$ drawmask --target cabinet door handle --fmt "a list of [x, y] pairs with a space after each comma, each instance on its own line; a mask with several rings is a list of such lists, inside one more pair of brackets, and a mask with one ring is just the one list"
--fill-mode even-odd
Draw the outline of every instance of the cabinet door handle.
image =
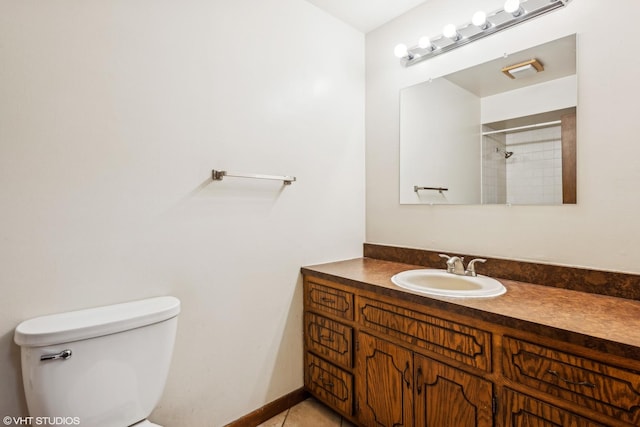
[[407, 386], [407, 388], [410, 388], [410, 377], [408, 377], [408, 375], [410, 368], [409, 362], [407, 360], [405, 369], [403, 372], [403, 378]]
[[416, 382], [417, 394], [420, 395], [422, 391], [423, 375], [421, 367], [419, 367], [417, 371]]
[[577, 382], [566, 379], [560, 376], [558, 372], [550, 369], [549, 370], [548, 368], [547, 373], [556, 377], [561, 381], [567, 384], [582, 386], [590, 387], [591, 388], [595, 388], [596, 386], [595, 384], [585, 381], [583, 381]]

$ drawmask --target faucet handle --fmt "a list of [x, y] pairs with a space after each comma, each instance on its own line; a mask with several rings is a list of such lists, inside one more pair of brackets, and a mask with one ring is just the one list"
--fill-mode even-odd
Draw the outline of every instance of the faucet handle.
[[465, 275], [476, 277], [477, 275], [476, 271], [475, 270], [475, 263], [478, 262], [484, 263], [488, 260], [480, 258], [477, 258], [470, 261], [465, 272]]
[[450, 262], [450, 261], [452, 258], [451, 256], [444, 254], [439, 254], [439, 257], [444, 258], [446, 259], [447, 269], [448, 272], [452, 272], [453, 270], [453, 266]]
[[444, 254], [439, 254], [439, 257], [447, 259], [447, 261], [454, 259], [457, 259], [464, 260], [464, 257], [460, 257], [454, 256], [452, 257], [448, 255]]

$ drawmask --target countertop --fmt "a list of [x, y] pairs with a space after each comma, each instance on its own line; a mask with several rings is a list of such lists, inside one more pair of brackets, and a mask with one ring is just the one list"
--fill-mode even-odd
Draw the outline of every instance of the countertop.
[[497, 278], [506, 287], [507, 292], [501, 296], [489, 298], [465, 298], [429, 296], [398, 287], [391, 282], [392, 276], [402, 271], [426, 267], [368, 258], [357, 258], [348, 260], [303, 267], [302, 272], [309, 275], [421, 304], [454, 312], [510, 327], [528, 331], [604, 352], [640, 361], [640, 301], [588, 293]]

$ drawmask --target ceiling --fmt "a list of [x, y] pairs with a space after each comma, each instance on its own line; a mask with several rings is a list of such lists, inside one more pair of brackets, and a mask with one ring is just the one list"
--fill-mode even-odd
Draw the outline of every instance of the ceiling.
[[306, 0], [362, 32], [366, 33], [403, 14], [409, 10], [429, 0]]
[[[574, 34], [532, 48], [509, 54], [507, 58], [500, 58], [481, 64], [444, 76], [448, 80], [481, 98], [531, 85], [537, 84], [567, 76], [576, 74], [576, 38]], [[544, 67], [544, 71], [521, 79], [511, 80], [500, 71], [503, 67], [516, 64], [534, 58], [540, 60]]]

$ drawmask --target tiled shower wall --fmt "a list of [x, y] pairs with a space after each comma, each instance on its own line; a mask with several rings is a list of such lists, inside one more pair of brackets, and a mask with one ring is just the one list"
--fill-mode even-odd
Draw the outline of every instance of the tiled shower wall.
[[546, 128], [507, 134], [506, 138], [507, 150], [515, 153], [506, 161], [507, 189], [507, 202], [514, 204], [562, 204], [562, 173], [561, 130], [560, 125]]
[[[483, 137], [482, 152], [483, 163], [482, 164], [482, 204], [503, 204], [507, 203], [506, 160], [504, 154], [506, 150], [506, 134], [499, 133], [490, 135]], [[483, 131], [488, 131], [492, 129], [487, 128]]]
[[[496, 134], [483, 137], [483, 203], [538, 204], [562, 204], [562, 173], [561, 130], [560, 125], [546, 128], [503, 134]], [[506, 160], [503, 151], [510, 151], [514, 154]], [[502, 151], [497, 153], [496, 148]]]

